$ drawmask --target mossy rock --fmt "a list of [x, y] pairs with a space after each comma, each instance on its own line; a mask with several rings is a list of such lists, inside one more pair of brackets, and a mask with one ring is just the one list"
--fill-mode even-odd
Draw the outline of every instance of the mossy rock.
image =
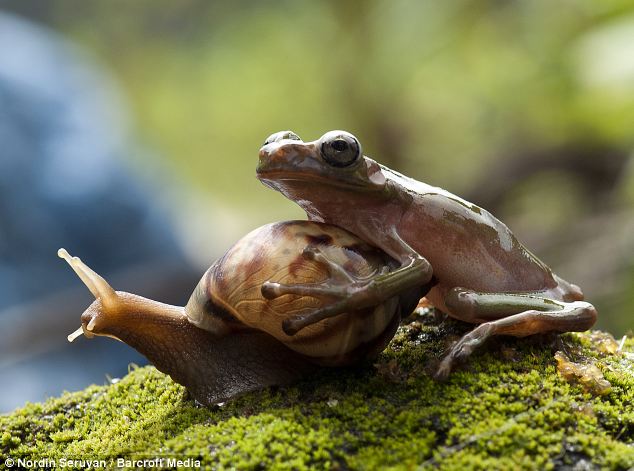
[[[133, 368], [124, 379], [27, 406], [0, 418], [0, 451], [3, 457], [41, 459], [79, 458], [114, 460], [118, 457], [134, 459], [172, 458], [197, 460], [209, 469], [426, 469], [627, 469], [634, 466], [634, 341], [628, 340], [620, 348], [605, 348], [606, 337], [590, 333], [492, 341], [450, 377], [446, 383], [437, 383], [428, 375], [448, 343], [467, 328], [464, 324], [447, 321], [437, 325], [430, 316], [421, 316], [400, 327], [396, 337], [374, 365], [369, 363], [355, 368], [324, 371], [292, 387], [280, 387], [252, 393], [211, 409], [197, 405], [183, 388], [152, 367]], [[596, 365], [611, 384], [609, 391], [592, 392], [558, 374], [553, 352], [559, 350], [576, 362]]]

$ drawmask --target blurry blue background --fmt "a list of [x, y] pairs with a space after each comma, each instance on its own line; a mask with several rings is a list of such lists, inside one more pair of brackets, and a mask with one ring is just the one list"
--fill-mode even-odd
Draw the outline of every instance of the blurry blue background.
[[108, 74], [73, 46], [52, 33], [9, 15], [0, 13], [0, 236], [0, 379], [3, 385], [0, 397], [0, 411], [5, 411], [30, 400], [38, 400], [66, 389], [80, 389], [92, 382], [102, 383], [108, 374], [114, 377], [125, 373], [130, 362], [145, 363], [144, 358], [123, 344], [116, 342], [88, 342], [84, 345], [68, 345], [63, 334], [79, 326], [79, 315], [93, 299], [71, 270], [55, 256], [57, 248], [64, 246], [74, 254], [83, 256], [117, 285], [175, 302], [185, 302], [196, 280], [193, 268], [186, 259], [162, 204], [156, 186], [170, 184], [165, 178], [144, 176], [127, 168], [124, 163], [130, 152], [143, 152], [130, 135], [126, 113]]
[[115, 287], [173, 303], [185, 302], [203, 270], [232, 243], [249, 230], [270, 221], [305, 217], [296, 206], [259, 184], [254, 176], [258, 147], [271, 132], [291, 128], [306, 140], [316, 139], [329, 129], [346, 129], [357, 135], [368, 155], [410, 176], [443, 187], [491, 210], [534, 252], [563, 277], [582, 286], [587, 298], [599, 308], [600, 327], [622, 336], [634, 325], [634, 40], [634, 5], [626, 0], [549, 2], [397, 1], [350, 1], [298, 2], [114, 1], [102, 2], [13, 0], [0, 2], [0, 168], [0, 412], [24, 403], [124, 374], [130, 361], [144, 360], [112, 339], [79, 340], [68, 346], [64, 337], [79, 325], [79, 315], [92, 299], [55, 251], [63, 245], [109, 279]]

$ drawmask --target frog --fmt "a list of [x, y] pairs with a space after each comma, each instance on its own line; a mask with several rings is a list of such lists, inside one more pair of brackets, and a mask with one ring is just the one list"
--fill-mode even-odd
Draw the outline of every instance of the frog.
[[[583, 292], [578, 286], [563, 279], [522, 244], [506, 225], [486, 210], [446, 190], [416, 180], [391, 169], [364, 155], [360, 141], [348, 131], [334, 130], [326, 133], [315, 141], [305, 142], [293, 131], [277, 132], [268, 137], [260, 149], [256, 175], [261, 182], [298, 204], [305, 212], [309, 220], [336, 225], [381, 249], [397, 261], [394, 269], [361, 279], [334, 277], [323, 282], [287, 285], [266, 281], [261, 288], [264, 297], [275, 298], [287, 295], [313, 296], [331, 301], [319, 308], [286, 319], [283, 328], [287, 335], [293, 335], [307, 326], [351, 310], [375, 305], [416, 286], [432, 305], [449, 316], [476, 326], [451, 346], [435, 372], [435, 379], [445, 380], [456, 364], [463, 361], [491, 337], [501, 335], [520, 337], [552, 332], [586, 331], [595, 324], [597, 316], [595, 307], [584, 300]], [[304, 250], [303, 257], [321, 260], [336, 275], [340, 270], [315, 249]]]

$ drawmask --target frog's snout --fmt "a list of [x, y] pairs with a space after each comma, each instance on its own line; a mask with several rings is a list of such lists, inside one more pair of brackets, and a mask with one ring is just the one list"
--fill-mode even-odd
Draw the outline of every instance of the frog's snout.
[[259, 174], [271, 171], [284, 169], [291, 153], [291, 149], [282, 142], [275, 142], [264, 145], [259, 152], [259, 159], [256, 171]]
[[259, 162], [257, 168], [257, 172], [264, 171], [271, 166], [274, 160], [279, 160], [286, 156], [285, 144], [299, 143], [303, 143], [300, 137], [292, 131], [287, 130], [274, 133], [267, 138], [264, 143], [259, 152]]
[[307, 166], [311, 166], [307, 161], [315, 159], [315, 148], [314, 143], [304, 143], [296, 134], [291, 131], [283, 131], [274, 134], [267, 139], [259, 152], [259, 161], [256, 170], [258, 174], [273, 172], [288, 172], [292, 169], [299, 169]]
[[269, 165], [272, 159], [279, 147], [278, 143], [269, 143], [271, 144], [266, 144], [260, 149], [259, 153], [259, 157], [258, 164], [256, 170], [259, 173], [266, 170]]

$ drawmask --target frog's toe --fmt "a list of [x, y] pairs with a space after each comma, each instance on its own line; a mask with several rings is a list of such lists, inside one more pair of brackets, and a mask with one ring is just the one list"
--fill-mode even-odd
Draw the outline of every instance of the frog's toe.
[[452, 361], [450, 357], [445, 357], [441, 362], [437, 369], [433, 375], [434, 380], [441, 382], [443, 382], [447, 380], [451, 372], [452, 368]]
[[262, 295], [267, 299], [274, 299], [282, 295], [281, 292], [282, 285], [278, 283], [268, 281], [263, 283], [261, 290]]
[[286, 335], [290, 336], [294, 335], [305, 327], [305, 317], [301, 316], [297, 316], [292, 318], [286, 319], [282, 322], [282, 329]]
[[302, 250], [302, 255], [305, 259], [310, 260], [314, 260], [318, 258], [321, 253], [318, 248], [311, 246], [307, 246]]
[[312, 310], [306, 313], [289, 318], [284, 320], [282, 324], [282, 328], [285, 333], [290, 336], [294, 335], [301, 330], [308, 326], [316, 323], [322, 320], [345, 312], [348, 308], [346, 300], [342, 300], [324, 307], [324, 308]]
[[327, 269], [330, 276], [334, 283], [346, 283], [350, 284], [358, 281], [355, 277], [350, 274], [343, 266], [327, 258], [319, 248], [314, 246], [308, 246], [303, 249], [302, 255], [305, 259], [317, 262], [323, 265]]
[[268, 281], [262, 284], [261, 289], [262, 295], [267, 299], [274, 299], [288, 294], [301, 296], [322, 297], [330, 297], [341, 298], [346, 296], [347, 292], [346, 287], [342, 287], [320, 284], [293, 284], [291, 285]]
[[470, 352], [464, 348], [465, 346], [462, 342], [458, 342], [442, 360], [433, 376], [434, 379], [441, 382], [447, 380], [456, 362], [468, 356]]

